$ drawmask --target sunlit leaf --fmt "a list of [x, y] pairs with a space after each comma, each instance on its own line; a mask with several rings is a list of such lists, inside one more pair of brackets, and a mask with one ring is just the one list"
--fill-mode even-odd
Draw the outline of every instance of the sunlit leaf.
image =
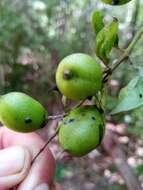
[[118, 102], [116, 106], [111, 113], [112, 114], [116, 114], [122, 112], [128, 111], [136, 108], [143, 105], [143, 77], [141, 76], [137, 76], [139, 77], [136, 77], [132, 80], [130, 82], [127, 86], [122, 89], [121, 90], [119, 94], [119, 97]]

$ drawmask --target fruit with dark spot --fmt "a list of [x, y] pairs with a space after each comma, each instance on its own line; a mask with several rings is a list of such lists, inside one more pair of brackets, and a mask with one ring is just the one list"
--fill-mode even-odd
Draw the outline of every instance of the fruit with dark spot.
[[96, 61], [90, 56], [86, 54], [80, 53], [76, 53], [68, 56], [63, 59], [60, 63], [57, 69], [56, 76], [56, 82], [57, 86], [62, 94], [68, 98], [70, 99], [77, 100], [82, 100], [88, 98], [89, 96], [93, 96], [101, 89], [102, 83], [102, 70], [100, 65], [96, 63]]
[[132, 0], [102, 0], [103, 2], [111, 5], [122, 5], [127, 3], [131, 1]]
[[31, 132], [43, 127], [43, 126], [45, 123], [47, 117], [47, 113], [43, 106], [37, 101], [31, 97], [23, 93], [17, 92], [11, 92], [0, 97], [0, 121], [7, 127], [13, 130], [21, 132]]
[[[68, 116], [67, 115], [59, 125], [59, 141], [64, 150], [68, 152], [73, 156], [82, 156], [88, 153], [94, 149], [101, 143], [104, 133], [105, 129], [105, 125], [103, 116], [102, 115], [98, 110], [96, 106], [85, 106], [74, 109], [70, 112]], [[74, 119], [73, 122], [68, 122], [71, 120], [69, 119]]]
[[32, 123], [32, 119], [29, 118], [25, 118], [25, 123]]

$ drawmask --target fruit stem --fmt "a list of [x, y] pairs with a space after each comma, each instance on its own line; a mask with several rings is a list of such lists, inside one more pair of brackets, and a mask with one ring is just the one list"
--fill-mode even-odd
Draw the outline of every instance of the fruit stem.
[[[31, 166], [37, 158], [44, 150], [51, 141], [55, 138], [59, 131], [59, 128], [61, 127], [58, 127], [55, 132], [48, 140], [44, 145], [34, 157], [31, 163]], [[53, 120], [62, 118], [68, 114], [66, 113], [65, 113], [58, 115], [48, 116], [48, 120], [51, 120], [49, 119]], [[76, 108], [83, 104], [85, 100], [80, 101], [74, 108], [71, 109], [71, 110]]]
[[63, 73], [63, 79], [67, 80], [71, 79], [73, 75], [72, 74], [70, 70], [65, 70]]
[[70, 111], [79, 107], [83, 104], [85, 100], [83, 100], [81, 101], [75, 105], [75, 106], [68, 110], [66, 111], [68, 112], [57, 115], [54, 115], [48, 116], [47, 121], [48, 123], [48, 120], [52, 120], [61, 119], [67, 115], [69, 111]]
[[48, 120], [51, 120], [60, 119], [67, 115], [67, 113], [64, 113], [62, 114], [50, 116], [48, 116]]
[[31, 166], [37, 158], [44, 150], [51, 141], [55, 138], [59, 131], [59, 128], [61, 127], [58, 127], [55, 132], [48, 140], [39, 151], [34, 157], [31, 163]]
[[79, 107], [84, 103], [86, 99], [85, 99], [83, 100], [82, 100], [74, 106], [70, 109], [73, 110]]

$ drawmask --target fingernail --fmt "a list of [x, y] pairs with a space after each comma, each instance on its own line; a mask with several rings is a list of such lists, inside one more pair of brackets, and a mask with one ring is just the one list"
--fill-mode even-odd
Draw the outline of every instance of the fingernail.
[[49, 186], [47, 185], [49, 184], [44, 183], [42, 184], [41, 184], [34, 189], [37, 190], [50, 190]]

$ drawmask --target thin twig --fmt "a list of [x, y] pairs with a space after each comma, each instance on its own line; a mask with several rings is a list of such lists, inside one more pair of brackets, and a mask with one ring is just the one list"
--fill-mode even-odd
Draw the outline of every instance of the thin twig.
[[[125, 50], [118, 47], [116, 47], [116, 50], [120, 52], [120, 53], [122, 56], [125, 52]], [[127, 58], [131, 65], [133, 64], [129, 56]]]
[[72, 110], [75, 109], [79, 107], [84, 103], [86, 99], [85, 99], [83, 100], [82, 100], [74, 106], [70, 109]]
[[129, 45], [128, 47], [123, 54], [116, 63], [116, 64], [112, 69], [112, 73], [122, 62], [122, 61], [129, 57], [129, 56], [131, 53], [134, 47], [143, 33], [143, 25], [138, 31], [132, 41]]
[[48, 120], [53, 120], [60, 119], [67, 115], [67, 113], [64, 113], [62, 114], [50, 116], [48, 116]]
[[39, 151], [34, 157], [31, 163], [31, 166], [33, 164], [36, 159], [44, 150], [47, 146], [56, 136], [58, 134], [59, 128], [55, 131], [55, 132], [48, 140]]

